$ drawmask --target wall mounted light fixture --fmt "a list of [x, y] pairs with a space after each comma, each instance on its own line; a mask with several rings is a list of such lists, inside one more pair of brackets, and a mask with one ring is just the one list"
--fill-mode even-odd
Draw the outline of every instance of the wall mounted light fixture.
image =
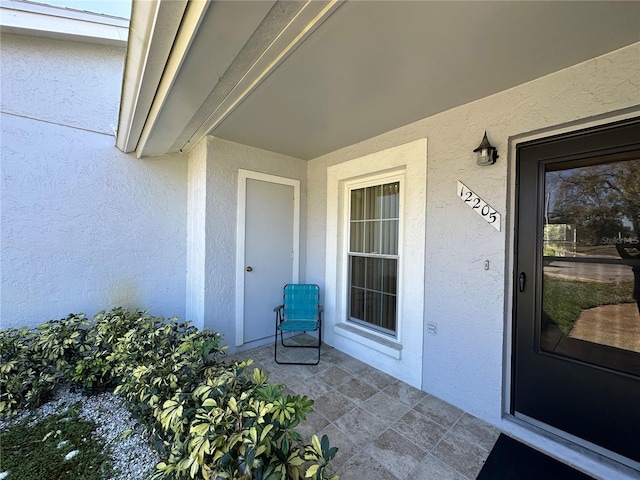
[[474, 151], [477, 155], [477, 159], [476, 161], [477, 165], [483, 166], [490, 165], [494, 164], [499, 156], [497, 153], [497, 149], [490, 144], [487, 137], [486, 130], [484, 136], [481, 143]]

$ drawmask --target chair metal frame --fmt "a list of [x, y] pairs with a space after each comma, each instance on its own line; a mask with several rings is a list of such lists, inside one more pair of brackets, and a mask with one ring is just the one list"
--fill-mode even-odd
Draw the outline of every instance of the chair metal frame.
[[[275, 307], [274, 310], [276, 317], [274, 352], [274, 359], [276, 363], [287, 365], [318, 365], [320, 358], [320, 351], [322, 343], [322, 318], [323, 308], [319, 301], [319, 286], [315, 284], [286, 284], [283, 290], [283, 303]], [[287, 308], [289, 299], [287, 298], [295, 294], [294, 290], [302, 290], [306, 291], [302, 295], [311, 293], [315, 299], [315, 303], [313, 313], [315, 318], [305, 318], [311, 316], [312, 309], [306, 309], [304, 318], [291, 318], [288, 311], [291, 307]], [[280, 342], [283, 348], [294, 348], [317, 349], [317, 358], [315, 362], [293, 362], [279, 361], [277, 353], [278, 349], [278, 331], [280, 334]], [[283, 336], [283, 332], [300, 332], [315, 331], [319, 332], [317, 344], [309, 345], [303, 345], [285, 344]]]

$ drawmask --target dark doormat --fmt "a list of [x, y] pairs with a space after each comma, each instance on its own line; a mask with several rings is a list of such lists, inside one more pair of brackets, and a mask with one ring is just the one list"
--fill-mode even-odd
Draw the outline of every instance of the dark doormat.
[[507, 436], [501, 434], [486, 461], [476, 480], [593, 480], [593, 478], [570, 467]]

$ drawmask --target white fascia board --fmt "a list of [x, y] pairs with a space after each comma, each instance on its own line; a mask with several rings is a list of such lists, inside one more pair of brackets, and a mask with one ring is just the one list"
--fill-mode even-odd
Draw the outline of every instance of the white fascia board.
[[134, 1], [132, 7], [130, 35], [125, 65], [116, 141], [116, 146], [125, 153], [132, 153], [136, 149], [168, 61], [177, 33], [181, 26], [185, 10], [188, 4], [187, 0], [149, 0], [145, 1]]
[[[188, 52], [196, 36], [199, 27], [211, 3], [207, 0], [190, 0], [179, 25], [179, 30], [174, 36], [175, 40], [171, 47], [170, 55], [166, 62], [151, 105], [135, 149], [137, 158], [142, 158], [153, 127], [157, 121], [161, 111], [170, 94]], [[127, 62], [131, 61], [127, 57]]]
[[48, 6], [14, 0], [2, 0], [0, 4], [0, 32], [78, 41], [89, 43], [112, 45], [125, 45], [128, 37], [128, 21], [117, 17]]

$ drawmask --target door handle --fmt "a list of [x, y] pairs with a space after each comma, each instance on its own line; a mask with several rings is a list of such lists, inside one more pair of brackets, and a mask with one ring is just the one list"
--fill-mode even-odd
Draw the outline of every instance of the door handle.
[[524, 272], [521, 272], [519, 276], [519, 291], [522, 292], [524, 291], [526, 276]]
[[247, 266], [246, 269], [247, 272], [250, 272], [254, 269], [250, 266]]

